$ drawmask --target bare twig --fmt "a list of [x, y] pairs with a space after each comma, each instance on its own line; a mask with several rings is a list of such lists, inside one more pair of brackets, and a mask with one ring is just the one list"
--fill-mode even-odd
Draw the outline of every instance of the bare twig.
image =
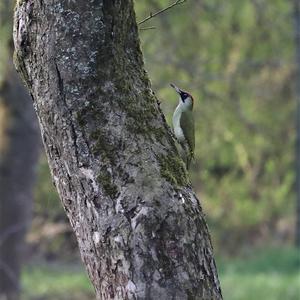
[[149, 30], [156, 29], [156, 27], [152, 26], [150, 27], [145, 27], [139, 29], [141, 30]]
[[163, 13], [168, 10], [174, 7], [174, 6], [183, 4], [183, 3], [187, 1], [185, 0], [176, 0], [174, 3], [163, 9], [154, 13], [151, 12], [149, 16], [143, 20], [138, 23], [138, 25], [140, 25], [155, 17], [160, 14]]

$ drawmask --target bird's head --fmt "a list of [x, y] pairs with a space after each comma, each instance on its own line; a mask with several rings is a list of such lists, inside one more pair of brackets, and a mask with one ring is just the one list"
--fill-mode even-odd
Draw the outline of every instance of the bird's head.
[[171, 83], [170, 86], [175, 89], [175, 91], [179, 94], [180, 98], [180, 100], [185, 106], [189, 106], [189, 107], [193, 108], [193, 99], [192, 95], [187, 92], [182, 90], [175, 85], [176, 84]]

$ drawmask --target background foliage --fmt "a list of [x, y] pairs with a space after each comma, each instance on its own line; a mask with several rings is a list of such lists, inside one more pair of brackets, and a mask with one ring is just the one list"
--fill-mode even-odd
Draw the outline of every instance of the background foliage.
[[[235, 1], [190, 1], [166, 15], [158, 17], [150, 22], [158, 29], [141, 32], [142, 43], [146, 61], [146, 66], [153, 81], [153, 86], [162, 102], [166, 114], [170, 117], [178, 99], [169, 87], [169, 82], [175, 81], [179, 86], [190, 91], [196, 100], [195, 110], [196, 120], [196, 164], [192, 174], [194, 186], [200, 196], [213, 232], [215, 243], [231, 250], [244, 244], [252, 244], [260, 238], [271, 238], [286, 239], [293, 222], [294, 200], [293, 188], [294, 176], [294, 146], [295, 132], [294, 117], [295, 101], [292, 94], [294, 48], [292, 4], [288, 1], [260, 1], [239, 0]], [[149, 2], [135, 1], [139, 14], [146, 15], [149, 11]], [[169, 1], [158, 1], [152, 0], [153, 10], [166, 6]]]

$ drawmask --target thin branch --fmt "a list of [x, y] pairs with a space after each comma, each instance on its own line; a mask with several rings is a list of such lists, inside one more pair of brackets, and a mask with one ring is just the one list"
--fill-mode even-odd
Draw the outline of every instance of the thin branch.
[[156, 29], [156, 27], [152, 26], [150, 27], [145, 27], [139, 29], [141, 30], [149, 30]]
[[175, 6], [180, 5], [186, 2], [186, 0], [177, 0], [177, 1], [165, 8], [161, 10], [154, 13], [150, 13], [150, 15], [146, 18], [138, 23], [138, 25], [140, 25], [155, 17], [160, 14], [163, 13], [168, 10], [174, 7]]

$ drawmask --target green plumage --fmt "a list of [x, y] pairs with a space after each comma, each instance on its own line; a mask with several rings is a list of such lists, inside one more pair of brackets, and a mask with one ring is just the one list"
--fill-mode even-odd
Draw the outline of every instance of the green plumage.
[[188, 145], [187, 162], [187, 168], [189, 168], [190, 163], [193, 157], [194, 157], [195, 141], [195, 135], [194, 120], [192, 110], [187, 110], [182, 112], [180, 120], [180, 126], [186, 139]]
[[195, 144], [195, 137], [194, 120], [192, 111], [183, 111], [181, 115], [180, 122], [180, 127], [181, 127], [183, 132], [186, 139], [191, 152], [193, 153], [194, 152]]

